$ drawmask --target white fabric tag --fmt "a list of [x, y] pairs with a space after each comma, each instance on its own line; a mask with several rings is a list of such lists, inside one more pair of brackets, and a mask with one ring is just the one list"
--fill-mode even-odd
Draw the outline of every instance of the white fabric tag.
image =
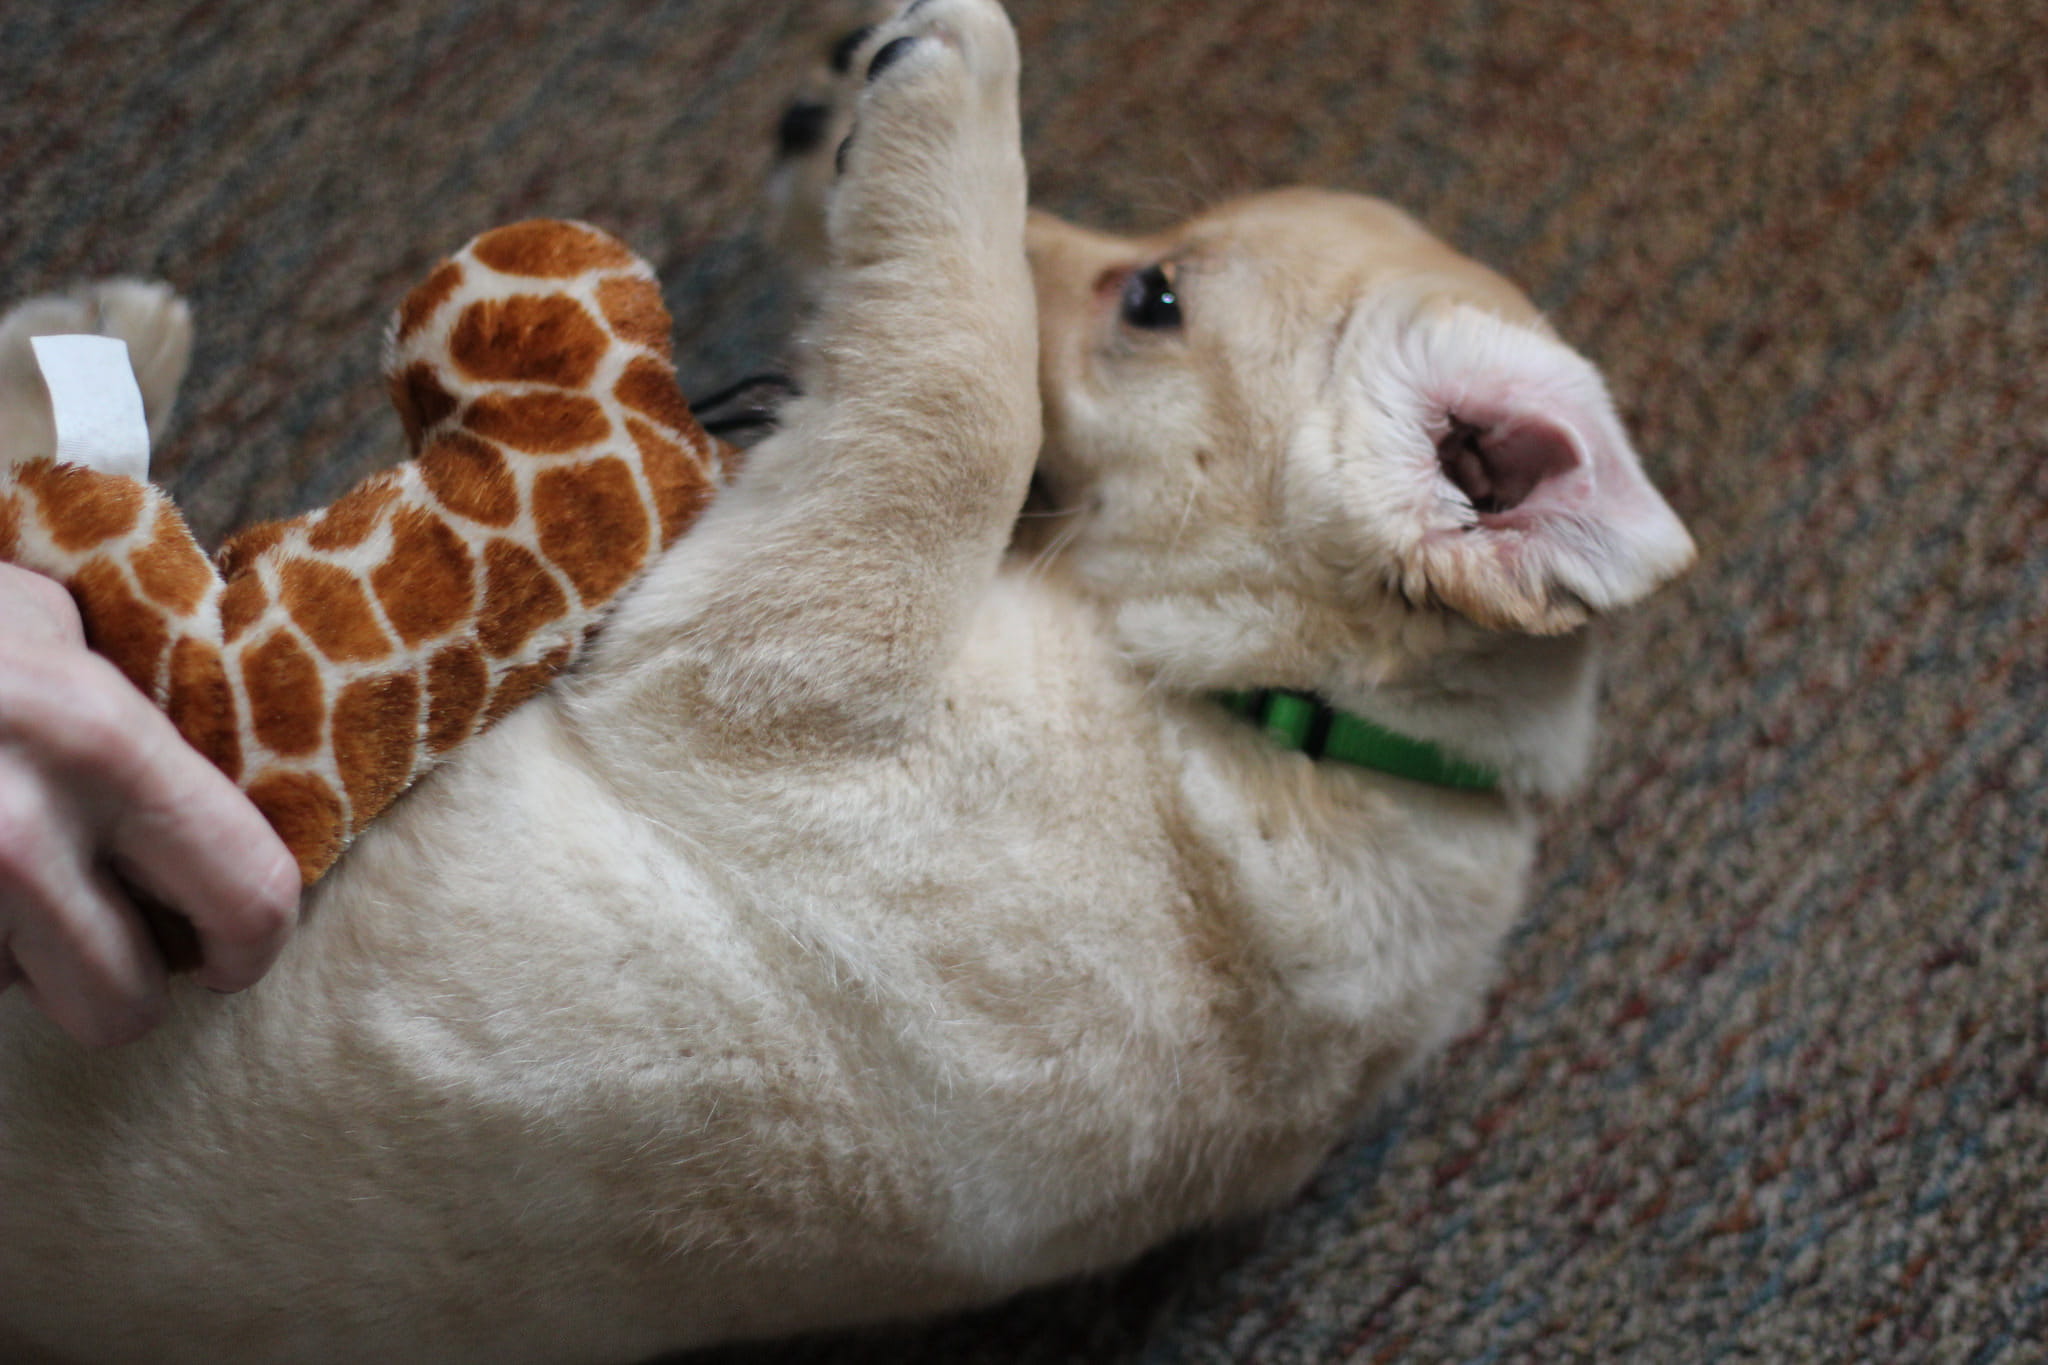
[[149, 473], [150, 439], [144, 406], [124, 340], [98, 335], [52, 335], [31, 338], [51, 402], [56, 434], [55, 460], [146, 481]]

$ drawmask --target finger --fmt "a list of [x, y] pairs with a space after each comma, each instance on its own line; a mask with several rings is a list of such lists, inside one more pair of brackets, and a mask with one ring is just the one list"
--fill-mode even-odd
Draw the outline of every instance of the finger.
[[36, 645], [84, 647], [84, 636], [80, 615], [68, 591], [55, 580], [11, 564], [0, 564], [0, 639], [7, 639], [11, 648]]
[[269, 968], [296, 926], [301, 879], [295, 859], [246, 796], [151, 708], [144, 708], [155, 722], [138, 739], [142, 751], [123, 784], [128, 797], [108, 833], [108, 850], [118, 869], [138, 890], [184, 918], [198, 938], [200, 964], [194, 975], [198, 983], [218, 991], [238, 991], [256, 983]]
[[263, 975], [295, 923], [299, 880], [295, 862], [259, 811], [110, 665], [90, 654], [54, 661], [30, 654], [18, 667], [0, 670], [0, 751], [11, 745], [28, 752], [71, 791], [92, 793], [85, 819], [118, 871], [140, 891], [186, 919], [198, 937], [202, 961], [197, 980], [217, 990], [241, 990]]
[[165, 976], [140, 921], [103, 874], [84, 872], [74, 875], [64, 862], [45, 867], [40, 883], [16, 889], [30, 899], [29, 913], [19, 915], [8, 947], [28, 997], [70, 1035], [88, 1046], [110, 1046], [140, 1038], [160, 1021], [166, 1004]]

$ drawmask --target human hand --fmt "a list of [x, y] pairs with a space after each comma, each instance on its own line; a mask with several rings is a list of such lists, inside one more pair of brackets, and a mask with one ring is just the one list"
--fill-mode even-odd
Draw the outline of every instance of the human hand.
[[167, 966], [135, 899], [147, 896], [183, 918], [198, 943], [197, 982], [220, 992], [246, 989], [265, 973], [295, 927], [300, 880], [294, 860], [263, 817], [224, 775], [184, 741], [170, 722], [110, 664], [86, 648], [80, 618], [66, 590], [48, 578], [0, 563], [0, 992], [16, 984], [69, 1034], [92, 1046], [139, 1038], [162, 1017]]

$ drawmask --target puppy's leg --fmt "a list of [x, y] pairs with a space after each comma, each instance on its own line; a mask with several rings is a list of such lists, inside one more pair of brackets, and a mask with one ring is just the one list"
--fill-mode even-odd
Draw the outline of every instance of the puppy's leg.
[[664, 562], [608, 632], [615, 671], [656, 654], [674, 666], [646, 684], [697, 712], [788, 733], [793, 712], [804, 712], [802, 731], [864, 732], [917, 712], [997, 564], [1039, 444], [1035, 316], [1023, 246], [1025, 186], [1017, 123], [1015, 38], [994, 0], [921, 0], [875, 30], [848, 60], [861, 85], [826, 212], [829, 264], [800, 379], [805, 395], [784, 409], [782, 432], [752, 451], [742, 480], [680, 554]]
[[83, 286], [67, 294], [44, 296], [22, 303], [0, 318], [0, 466], [45, 458], [55, 453], [55, 437], [48, 396], [30, 341], [36, 336], [80, 333], [113, 336], [126, 342], [143, 398], [152, 440], [160, 440], [190, 359], [193, 335], [190, 310], [168, 285], [117, 278]]

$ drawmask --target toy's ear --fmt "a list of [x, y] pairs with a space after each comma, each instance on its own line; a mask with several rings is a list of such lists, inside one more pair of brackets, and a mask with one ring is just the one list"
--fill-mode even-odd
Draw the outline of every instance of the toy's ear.
[[1549, 336], [1465, 308], [1420, 323], [1408, 336], [1404, 357], [1414, 422], [1411, 459], [1426, 495], [1417, 501], [1419, 533], [1401, 567], [1404, 593], [1437, 601], [1488, 628], [1547, 634], [1572, 630], [1594, 615], [1630, 604], [1684, 569], [1694, 557], [1693, 543], [1675, 514], [1649, 482], [1593, 366]]

